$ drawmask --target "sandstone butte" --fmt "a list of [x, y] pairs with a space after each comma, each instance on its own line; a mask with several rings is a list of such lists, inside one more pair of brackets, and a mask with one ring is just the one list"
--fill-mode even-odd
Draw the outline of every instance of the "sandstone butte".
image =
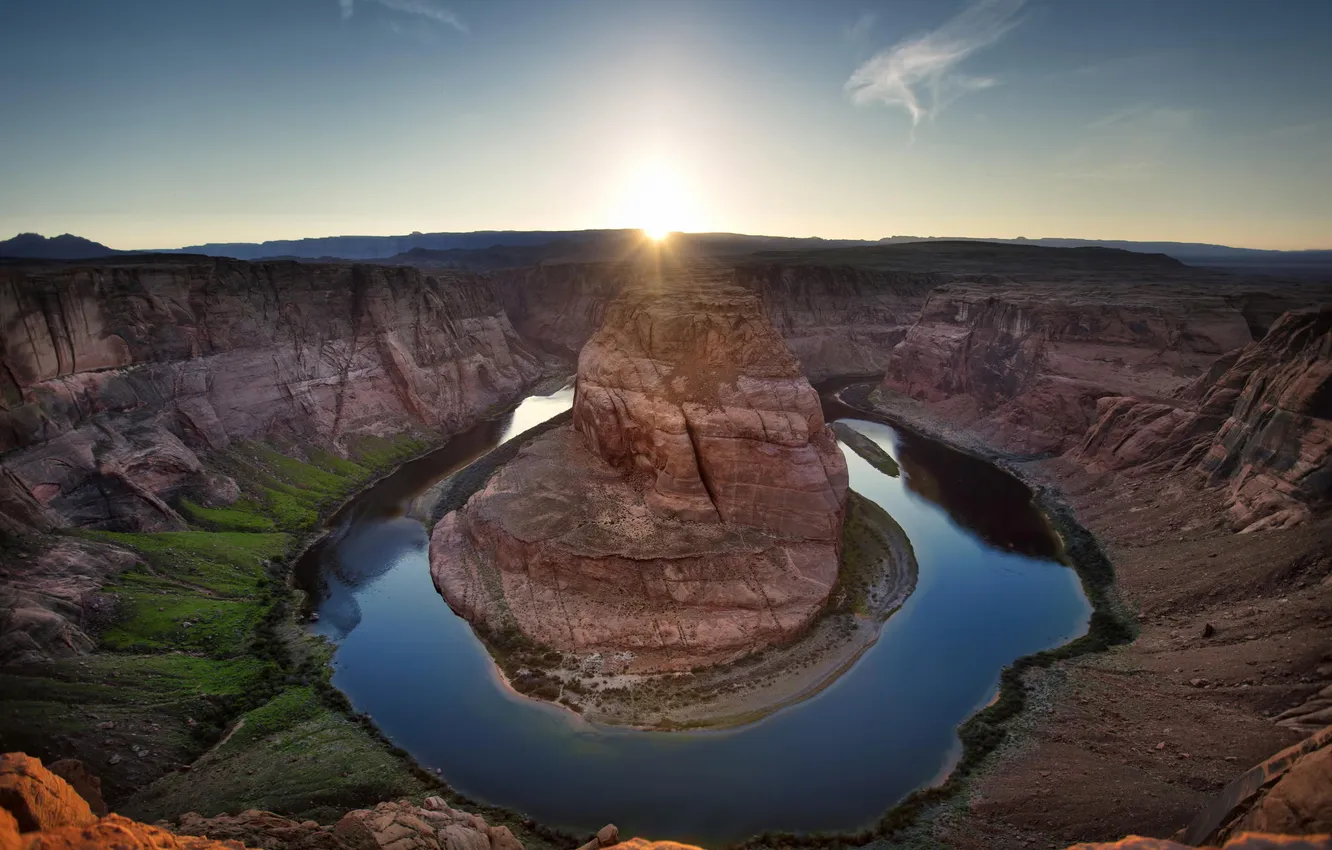
[[[333, 825], [291, 820], [270, 812], [250, 810], [238, 814], [203, 817], [193, 812], [180, 815], [176, 824], [149, 825], [115, 814], [98, 814], [90, 803], [102, 805], [93, 781], [76, 787], [23, 752], [0, 755], [0, 850], [244, 850], [248, 847], [266, 850], [523, 850], [524, 845], [503, 825], [491, 825], [478, 815], [453, 809], [441, 797], [427, 797], [419, 807], [406, 800], [380, 803], [373, 808], [348, 811]], [[1288, 763], [1259, 765], [1250, 772], [1269, 780], [1242, 800], [1226, 824], [1209, 837], [1226, 850], [1327, 850], [1332, 847], [1332, 796], [1328, 794], [1332, 749], [1326, 748], [1301, 753]], [[612, 846], [632, 850], [697, 850], [690, 845], [636, 838], [621, 843], [617, 827], [608, 824], [577, 850], [603, 850]], [[1069, 850], [1184, 850], [1188, 845], [1169, 840], [1131, 836], [1116, 842], [1076, 844]], [[1236, 801], [1222, 797], [1222, 806]]]
[[626, 663], [637, 672], [684, 669], [728, 660], [799, 635], [823, 608], [837, 578], [848, 481], [845, 462], [822, 415], [818, 396], [752, 292], [728, 285], [720, 275], [686, 269], [660, 276], [648, 275], [608, 304], [602, 327], [581, 350], [571, 427], [560, 427], [532, 441], [459, 510], [443, 518], [432, 534], [431, 565], [436, 585], [454, 609], [486, 632], [517, 630], [543, 645]]

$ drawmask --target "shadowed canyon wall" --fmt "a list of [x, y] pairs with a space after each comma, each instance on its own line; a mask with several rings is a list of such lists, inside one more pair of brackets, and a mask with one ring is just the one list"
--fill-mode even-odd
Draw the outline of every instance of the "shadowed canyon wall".
[[208, 480], [199, 456], [247, 438], [312, 441], [336, 450], [365, 435], [387, 436], [413, 428], [448, 432], [467, 424], [491, 404], [511, 398], [540, 371], [538, 360], [518, 339], [487, 285], [471, 275], [433, 276], [410, 269], [193, 259], [97, 265], [0, 268], [0, 391], [0, 509], [12, 524], [41, 527], [68, 525], [145, 531], [182, 526], [168, 500], [191, 487], [214, 492], [226, 484]]
[[[798, 266], [776, 263], [742, 264], [729, 273], [733, 282], [757, 294], [772, 325], [785, 340], [811, 382], [846, 374], [872, 374], [884, 371], [891, 351], [915, 321], [930, 289], [950, 279], [947, 275], [919, 272], [876, 271], [845, 266]], [[517, 328], [525, 334], [576, 353], [602, 324], [607, 304], [634, 279], [634, 264], [627, 263], [558, 264], [492, 273], [496, 291]]]

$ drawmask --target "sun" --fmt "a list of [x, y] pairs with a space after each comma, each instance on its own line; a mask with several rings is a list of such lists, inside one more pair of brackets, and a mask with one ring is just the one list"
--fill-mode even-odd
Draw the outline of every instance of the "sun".
[[684, 183], [673, 169], [659, 163], [652, 163], [639, 168], [623, 185], [620, 216], [626, 225], [639, 228], [647, 238], [655, 242], [663, 242], [673, 233], [688, 228], [691, 217], [691, 204]]

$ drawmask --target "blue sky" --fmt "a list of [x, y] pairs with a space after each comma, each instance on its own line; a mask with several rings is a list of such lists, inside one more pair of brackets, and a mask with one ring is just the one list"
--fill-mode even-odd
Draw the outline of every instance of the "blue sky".
[[972, 0], [629, 2], [364, 0], [0, 0], [0, 232], [77, 233], [123, 249], [352, 233], [639, 226], [873, 239], [892, 234], [1167, 239], [1277, 248], [1332, 248], [1332, 3], [1321, 0]]

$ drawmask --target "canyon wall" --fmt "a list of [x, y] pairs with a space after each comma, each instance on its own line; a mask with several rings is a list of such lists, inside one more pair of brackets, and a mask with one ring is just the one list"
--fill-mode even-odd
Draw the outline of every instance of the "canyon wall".
[[[744, 263], [727, 272], [731, 281], [759, 296], [765, 314], [800, 362], [806, 376], [813, 382], [836, 376], [876, 374], [884, 371], [891, 351], [916, 320], [929, 290], [953, 278], [948, 274], [860, 269], [847, 266], [792, 265], [773, 262]], [[601, 325], [608, 303], [635, 279], [636, 263], [557, 264], [493, 272], [490, 277], [516, 328], [533, 339], [576, 354]]]
[[1093, 469], [1195, 471], [1210, 485], [1225, 485], [1231, 521], [1241, 530], [1252, 531], [1295, 524], [1332, 501], [1332, 308], [1290, 312], [1278, 319], [1264, 338], [1217, 359], [1210, 369], [1176, 398], [1165, 402], [1133, 396], [1106, 396], [1097, 402], [1098, 417], [1074, 455]]
[[0, 267], [0, 509], [10, 526], [44, 528], [66, 526], [146, 530], [181, 527], [168, 501], [186, 489], [225, 490], [225, 482], [210, 482], [199, 456], [247, 438], [311, 441], [340, 451], [361, 435], [388, 436], [414, 428], [445, 433], [469, 423], [491, 404], [512, 398], [541, 371], [539, 361], [521, 342], [485, 282], [466, 274], [425, 275], [415, 269], [286, 263], [251, 263], [205, 258], [139, 258], [116, 264]]
[[1076, 446], [1097, 416], [1097, 399], [1111, 394], [1167, 399], [1184, 388], [1222, 354], [1247, 344], [1252, 338], [1244, 316], [1221, 297], [1177, 286], [1091, 287], [1034, 283], [988, 285], [954, 283], [932, 291], [918, 321], [892, 353], [884, 386], [923, 401], [942, 404], [952, 420], [972, 425], [983, 437], [1003, 447], [1026, 452], [1061, 452]]
[[862, 269], [846, 266], [789, 265], [774, 263], [739, 265], [734, 272], [735, 283], [757, 294], [770, 321], [798, 359], [808, 379], [815, 382], [838, 376], [879, 374], [885, 371], [892, 351], [916, 321], [930, 291], [951, 279], [950, 274]]

